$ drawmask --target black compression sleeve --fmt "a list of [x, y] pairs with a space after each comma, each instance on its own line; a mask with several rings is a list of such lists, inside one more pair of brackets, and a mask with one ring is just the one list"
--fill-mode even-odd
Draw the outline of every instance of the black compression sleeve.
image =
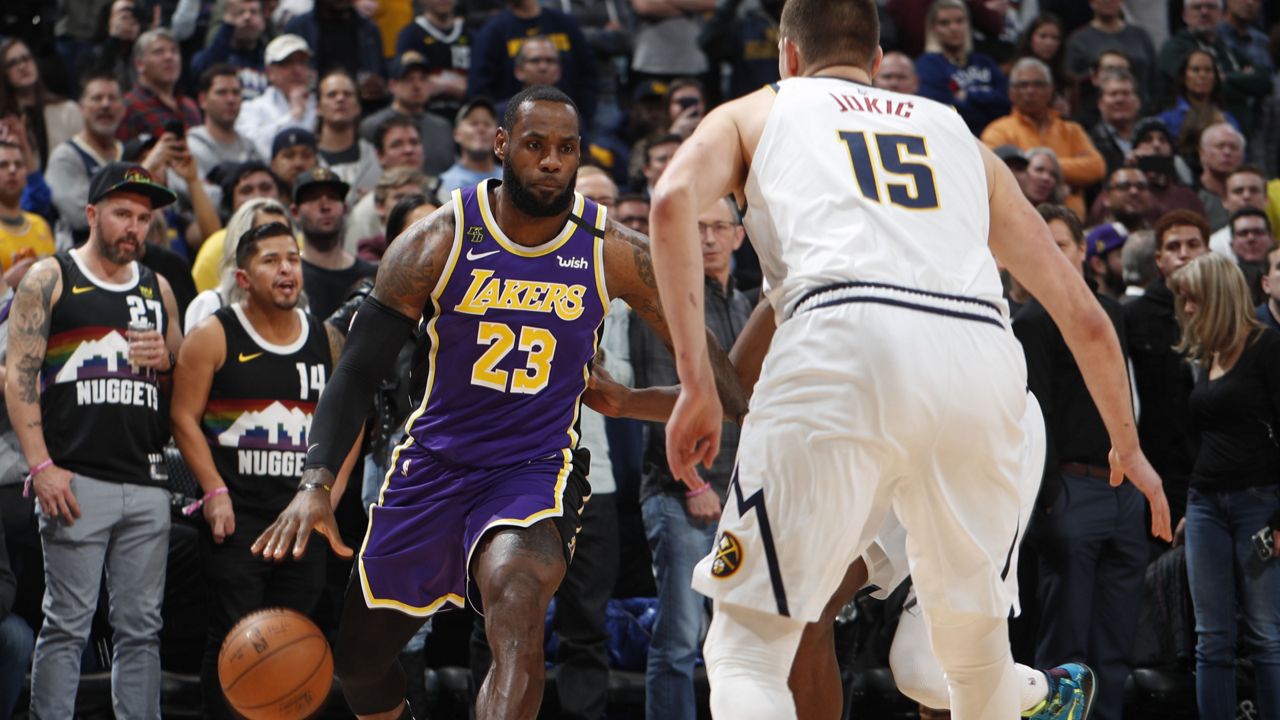
[[336, 474], [357, 436], [372, 404], [374, 393], [379, 383], [394, 369], [396, 358], [415, 325], [413, 320], [370, 296], [361, 305], [354, 318], [338, 363], [320, 398], [308, 434], [309, 449], [304, 469], [324, 468]]

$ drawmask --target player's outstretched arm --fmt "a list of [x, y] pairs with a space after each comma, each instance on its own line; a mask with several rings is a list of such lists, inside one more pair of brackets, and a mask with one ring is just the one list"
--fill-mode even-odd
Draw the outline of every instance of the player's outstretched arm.
[[379, 382], [393, 370], [398, 352], [418, 321], [436, 285], [454, 240], [455, 224], [452, 202], [447, 204], [412, 226], [389, 248], [380, 265], [374, 289], [354, 317], [338, 363], [319, 400], [308, 435], [310, 447], [298, 491], [291, 503], [254, 543], [250, 551], [270, 560], [282, 561], [290, 551], [296, 559], [302, 557], [313, 529], [325, 536], [336, 553], [349, 558], [354, 552], [341, 541], [330, 500], [337, 474], [357, 437]]
[[755, 95], [728, 103], [709, 114], [676, 153], [654, 190], [650, 228], [654, 238], [653, 261], [659, 288], [669, 315], [674, 355], [682, 389], [674, 412], [666, 427], [668, 460], [673, 476], [694, 488], [702, 484], [694, 468], [699, 462], [709, 469], [719, 449], [722, 411], [712, 389], [712, 367], [705, 349], [702, 262], [696, 220], [699, 212], [742, 186], [746, 165], [736, 114], [754, 108]]
[[[604, 253], [606, 279], [610, 297], [619, 297], [627, 302], [673, 353], [672, 335], [658, 294], [648, 239], [623, 225], [610, 221], [606, 230]], [[746, 398], [729, 358], [711, 332], [705, 328], [705, 319], [700, 328], [709, 355], [716, 392], [728, 418], [737, 419], [746, 412]]]
[[1112, 485], [1119, 485], [1126, 476], [1146, 495], [1152, 510], [1152, 534], [1167, 541], [1172, 539], [1169, 507], [1159, 478], [1139, 447], [1125, 362], [1114, 327], [1080, 276], [1056, 246], [1045, 223], [1022, 194], [1009, 169], [989, 150], [979, 143], [988, 178], [991, 217], [989, 244], [994, 255], [1047, 310], [1070, 348], [1111, 439]]
[[[603, 367], [602, 363], [596, 362], [592, 368], [590, 383], [583, 401], [598, 412], [611, 417], [624, 417], [653, 422], [668, 422], [679, 395], [681, 385], [629, 388], [614, 380]], [[767, 300], [761, 299], [729, 352], [729, 360], [734, 369], [747, 400], [751, 395], [776, 328], [775, 316]], [[742, 423], [743, 415], [731, 416], [726, 413], [725, 421]]]

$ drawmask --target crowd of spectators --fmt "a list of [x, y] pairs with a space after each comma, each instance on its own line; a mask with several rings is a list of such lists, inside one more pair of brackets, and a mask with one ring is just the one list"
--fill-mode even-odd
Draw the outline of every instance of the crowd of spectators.
[[[454, 191], [503, 174], [492, 145], [509, 97], [527, 85], [556, 84], [578, 103], [584, 131], [579, 191], [609, 206], [617, 221], [646, 233], [649, 192], [676, 150], [717, 104], [778, 80], [778, 0], [61, 0], [57, 3], [15, 2], [0, 13], [0, 256], [6, 324], [14, 288], [41, 258], [84, 245], [93, 234], [91, 187], [102, 168], [121, 161], [137, 163], [178, 198], [151, 219], [140, 262], [165, 280], [182, 333], [246, 296], [235, 278], [239, 237], [264, 223], [281, 223], [296, 237], [307, 312], [340, 330], [399, 231], [449, 200]], [[1201, 717], [1227, 717], [1235, 698], [1236, 610], [1245, 617], [1239, 652], [1253, 658], [1262, 717], [1279, 718], [1280, 633], [1279, 566], [1256, 557], [1252, 534], [1280, 525], [1280, 383], [1273, 332], [1280, 331], [1280, 84], [1280, 3], [1257, 0], [1039, 0], [880, 0], [884, 52], [875, 85], [951, 105], [1008, 166], [1107, 309], [1129, 357], [1143, 448], [1161, 475], [1184, 541], [1198, 635], [1195, 663]], [[1169, 550], [1146, 537], [1141, 498], [1130, 488], [1107, 488], [1105, 435], [1057, 330], [1033, 298], [1011, 281], [1007, 293], [1051, 439], [1043, 489], [1023, 557], [1024, 658], [1044, 665], [1086, 660], [1099, 672], [1104, 693], [1095, 718], [1118, 720], [1148, 562]], [[692, 561], [709, 550], [735, 451], [730, 433], [708, 478], [716, 492], [686, 499], [666, 474], [662, 427], [584, 414], [595, 492], [582, 541], [604, 548], [566, 582], [556, 625], [591, 629], [563, 637], [563, 709], [600, 718], [603, 604], [607, 596], [657, 596], [647, 682], [649, 718], [693, 717], [696, 654], [708, 609], [686, 585]], [[0, 719], [12, 715], [42, 620], [41, 596], [53, 570], [43, 564], [32, 502], [20, 490], [29, 457], [6, 425], [0, 452]], [[708, 327], [730, 347], [758, 293], [761, 274], [735, 206], [707, 208], [700, 219], [708, 289]], [[340, 517], [344, 536], [356, 543], [413, 397], [414, 346], [405, 346], [402, 376], [382, 388]], [[615, 302], [601, 342], [610, 374], [626, 384], [668, 384], [674, 377], [666, 351]], [[326, 593], [312, 614], [330, 632], [350, 564], [332, 559]], [[422, 667], [423, 637], [406, 645], [405, 665]], [[195, 672], [169, 652], [165, 663]]]

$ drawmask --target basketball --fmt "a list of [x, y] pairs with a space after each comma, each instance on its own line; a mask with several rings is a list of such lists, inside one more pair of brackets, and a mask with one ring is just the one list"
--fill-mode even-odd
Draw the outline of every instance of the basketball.
[[238, 713], [251, 720], [295, 720], [313, 715], [327, 700], [333, 677], [333, 658], [328, 644], [320, 629], [305, 616], [293, 610], [282, 608], [268, 608], [250, 614], [237, 623], [224, 640], [218, 660], [218, 673], [221, 687], [228, 702]]

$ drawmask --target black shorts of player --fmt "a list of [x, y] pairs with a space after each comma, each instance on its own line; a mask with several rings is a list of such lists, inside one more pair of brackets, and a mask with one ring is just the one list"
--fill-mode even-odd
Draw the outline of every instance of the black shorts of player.
[[581, 517], [586, 504], [590, 500], [591, 488], [588, 478], [590, 463], [590, 451], [586, 448], [580, 447], [573, 451], [572, 468], [567, 479], [562, 502], [564, 514], [551, 520], [561, 536], [566, 565], [571, 564], [576, 544], [576, 536], [581, 530]]

